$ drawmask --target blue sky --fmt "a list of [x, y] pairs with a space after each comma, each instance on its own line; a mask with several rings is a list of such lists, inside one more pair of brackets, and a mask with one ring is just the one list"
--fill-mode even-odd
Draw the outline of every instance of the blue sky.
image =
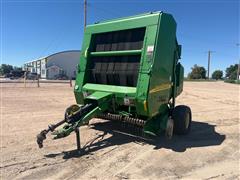
[[[95, 0], [88, 0], [88, 25], [98, 21], [153, 11], [162, 11], [170, 13], [174, 16], [178, 24], [177, 31], [177, 37], [180, 44], [182, 44], [182, 57], [181, 61], [185, 67], [185, 75], [190, 71], [191, 67], [195, 64], [201, 65], [207, 67], [207, 50], [213, 50], [210, 74], [216, 69], [224, 70], [231, 64], [237, 63], [239, 56], [239, 48], [236, 44], [240, 42], [239, 31], [240, 25], [239, 21], [240, 1], [238, 0], [178, 0], [140, 0], [136, 1], [126, 0], [111, 1], [105, 0], [93, 1]], [[81, 49], [83, 34], [83, 0], [37, 0], [25, 1], [9, 0], [1, 0], [1, 63], [5, 63], [20, 66], [26, 61], [54, 53], [59, 51]]]

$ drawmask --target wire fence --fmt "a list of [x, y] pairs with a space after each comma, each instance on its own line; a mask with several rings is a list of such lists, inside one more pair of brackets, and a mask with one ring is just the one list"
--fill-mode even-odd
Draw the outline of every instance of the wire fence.
[[49, 80], [41, 79], [27, 80], [23, 78], [16, 79], [0, 78], [0, 81], [1, 87], [5, 87], [9, 86], [14, 87], [14, 86], [27, 88], [28, 87], [34, 87], [38, 88], [50, 86], [61, 86], [72, 87], [75, 82], [76, 81], [69, 79], [71, 80]]

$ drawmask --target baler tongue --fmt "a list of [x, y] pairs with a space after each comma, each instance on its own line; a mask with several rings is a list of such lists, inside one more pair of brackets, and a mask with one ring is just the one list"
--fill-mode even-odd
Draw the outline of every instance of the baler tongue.
[[[52, 125], [49, 125], [47, 129], [41, 131], [37, 136], [37, 142], [40, 148], [44, 147], [43, 146], [43, 140], [45, 140], [48, 132], [51, 131], [54, 136], [54, 140], [55, 139], [63, 138], [69, 135], [74, 131], [76, 132], [77, 138], [78, 150], [80, 150], [80, 148], [79, 127], [83, 125], [88, 123], [90, 119], [100, 114], [108, 108], [109, 104], [108, 102], [110, 102], [112, 94], [111, 93], [101, 92], [96, 92], [85, 98], [90, 102], [83, 106], [77, 104], [73, 105], [72, 105], [66, 109], [65, 114], [64, 120], [61, 121], [56, 124]], [[62, 128], [58, 129], [55, 129], [61, 125], [65, 124]]]

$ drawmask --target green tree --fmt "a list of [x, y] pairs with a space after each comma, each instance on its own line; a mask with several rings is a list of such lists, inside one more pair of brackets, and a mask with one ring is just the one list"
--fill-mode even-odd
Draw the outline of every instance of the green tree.
[[0, 69], [0, 74], [2, 75], [6, 75], [4, 74], [10, 73], [11, 70], [13, 70], [13, 66], [8, 64], [1, 64]]
[[226, 78], [231, 79], [229, 80], [233, 80], [237, 79], [238, 64], [233, 64], [235, 65], [231, 65], [227, 68], [226, 69]]
[[196, 63], [191, 69], [193, 70], [188, 74], [188, 78], [191, 79], [206, 79], [206, 69], [204, 67], [200, 66], [199, 67]]
[[217, 79], [215, 80], [222, 79], [223, 75], [223, 71], [219, 70], [215, 70], [212, 74], [212, 79]]

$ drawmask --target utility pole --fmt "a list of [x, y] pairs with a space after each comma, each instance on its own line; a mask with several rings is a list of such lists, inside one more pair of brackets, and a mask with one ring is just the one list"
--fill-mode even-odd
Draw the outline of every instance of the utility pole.
[[[240, 59], [239, 57], [238, 67], [237, 76], [237, 80], [239, 80], [240, 66]], [[240, 45], [239, 43], [235, 44], [237, 45], [238, 48]]]
[[213, 51], [209, 50], [208, 53], [208, 79], [210, 79], [210, 65], [211, 57], [211, 53], [213, 53]]
[[84, 30], [85, 30], [87, 22], [87, 0], [84, 0]]

